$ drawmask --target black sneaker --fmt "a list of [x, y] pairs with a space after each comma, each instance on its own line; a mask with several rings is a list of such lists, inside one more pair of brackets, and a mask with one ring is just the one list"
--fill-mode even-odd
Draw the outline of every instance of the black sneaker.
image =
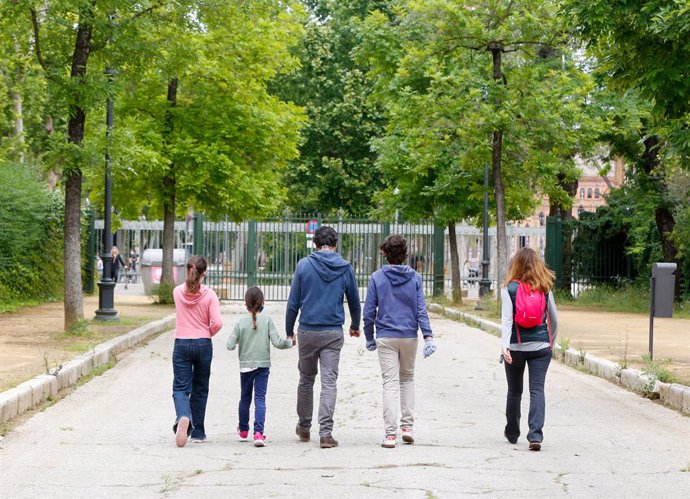
[[303, 429], [299, 424], [296, 427], [296, 434], [302, 442], [308, 442], [310, 439], [310, 432], [311, 431]]
[[509, 437], [508, 435], [504, 430], [504, 435], [510, 444], [516, 444], [518, 439], [516, 438], [518, 437]]
[[337, 447], [338, 443], [331, 435], [324, 437], [320, 437], [320, 447], [323, 448], [330, 448]]
[[541, 444], [542, 443], [534, 441], [536, 442], [530, 442], [529, 445], [529, 450], [534, 451], [540, 451], [541, 448]]

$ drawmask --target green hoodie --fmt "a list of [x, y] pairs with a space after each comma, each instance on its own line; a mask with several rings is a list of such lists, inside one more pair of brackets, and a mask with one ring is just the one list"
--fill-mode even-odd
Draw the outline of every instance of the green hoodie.
[[263, 317], [259, 315], [256, 319], [257, 328], [253, 329], [252, 317], [243, 317], [237, 321], [227, 341], [228, 350], [234, 350], [236, 345], [239, 344], [238, 354], [241, 368], [251, 369], [256, 368], [270, 367], [270, 342], [278, 349], [287, 349], [292, 347], [292, 340], [281, 338], [271, 318], [267, 316]]

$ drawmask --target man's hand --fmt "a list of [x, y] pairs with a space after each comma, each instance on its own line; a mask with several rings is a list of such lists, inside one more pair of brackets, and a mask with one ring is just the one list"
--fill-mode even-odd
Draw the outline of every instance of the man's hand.
[[288, 337], [286, 338], [292, 342], [292, 346], [295, 346], [297, 342], [297, 336], [298, 335], [294, 334], [291, 336], [286, 336]]
[[350, 328], [349, 331], [349, 336], [352, 337], [359, 338], [360, 336], [360, 331], [357, 329]]
[[366, 342], [366, 346], [367, 350], [371, 351], [375, 351], [377, 348], [376, 340], [374, 339], [370, 340], [367, 340]]

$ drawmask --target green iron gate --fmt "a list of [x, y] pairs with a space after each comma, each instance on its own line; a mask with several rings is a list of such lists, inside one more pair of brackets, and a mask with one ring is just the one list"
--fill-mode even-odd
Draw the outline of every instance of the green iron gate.
[[[378, 250], [381, 241], [391, 233], [400, 233], [408, 240], [409, 254], [409, 264], [422, 274], [426, 294], [443, 293], [443, 227], [435, 227], [432, 223], [414, 224], [380, 223], [368, 220], [321, 217], [317, 215], [292, 215], [279, 218], [239, 223], [229, 222], [206, 222], [197, 214], [194, 230], [194, 253], [204, 255], [210, 260], [206, 283], [216, 290], [221, 299], [242, 300], [247, 286], [261, 286], [267, 301], [287, 301], [292, 277], [298, 260], [308, 255], [313, 249], [312, 239], [314, 230], [319, 226], [330, 225], [339, 233], [338, 252], [352, 264], [360, 292], [360, 297], [364, 299], [369, 276], [385, 263]], [[440, 251], [440, 257], [434, 258], [434, 248]]]

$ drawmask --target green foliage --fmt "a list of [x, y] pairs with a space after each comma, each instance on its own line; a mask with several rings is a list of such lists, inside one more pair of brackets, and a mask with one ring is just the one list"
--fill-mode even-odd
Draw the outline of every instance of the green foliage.
[[156, 304], [161, 304], [165, 305], [174, 304], [173, 292], [175, 285], [173, 284], [163, 282], [155, 288], [154, 295], [154, 300]]
[[371, 88], [366, 76], [369, 64], [355, 60], [355, 54], [360, 48], [362, 37], [358, 25], [370, 9], [384, 8], [391, 2], [358, 0], [321, 0], [308, 3], [310, 7], [302, 43], [295, 52], [300, 60], [300, 68], [292, 74], [277, 80], [271, 87], [281, 98], [292, 101], [306, 110], [309, 120], [304, 130], [299, 156], [284, 173], [284, 181], [288, 191], [288, 206], [297, 211], [317, 212], [327, 214], [342, 209], [346, 214], [359, 216], [367, 214], [372, 206], [374, 193], [382, 187], [383, 183], [376, 164], [376, 153], [371, 149], [370, 141], [382, 134], [385, 121], [381, 106], [370, 99]]
[[677, 382], [677, 377], [667, 368], [670, 363], [670, 360], [652, 360], [649, 354], [644, 354], [643, 359], [645, 364], [640, 371], [649, 376], [654, 380], [660, 381], [664, 383], [673, 383]]
[[0, 301], [4, 310], [41, 300], [58, 299], [61, 295], [63, 268], [61, 237], [62, 225], [62, 203], [58, 195], [49, 193], [44, 185], [28, 167], [23, 165], [0, 163], [0, 256]]
[[[492, 163], [492, 132], [503, 131], [500, 174], [505, 190], [505, 215], [506, 219], [521, 220], [530, 214], [542, 194], [567, 206], [571, 201], [562, 184], [578, 179], [580, 173], [574, 162], [575, 154], [584, 154], [593, 147], [600, 120], [590, 114], [586, 101], [594, 86], [592, 80], [575, 62], [561, 36], [560, 21], [555, 15], [555, 3], [550, 1], [532, 2], [464, 2], [464, 8], [441, 0], [425, 0], [397, 5], [393, 13], [373, 12], [364, 23], [366, 41], [358, 55], [372, 66], [370, 73], [375, 89], [374, 96], [385, 107], [389, 121], [385, 136], [372, 142], [379, 156], [378, 165], [386, 178], [386, 186], [377, 197], [380, 210], [388, 215], [398, 210], [410, 218], [433, 215], [443, 223], [467, 219], [477, 220], [482, 210], [484, 165]], [[502, 80], [494, 80], [490, 44], [502, 44]], [[491, 210], [497, 215], [499, 201], [494, 190]]]

